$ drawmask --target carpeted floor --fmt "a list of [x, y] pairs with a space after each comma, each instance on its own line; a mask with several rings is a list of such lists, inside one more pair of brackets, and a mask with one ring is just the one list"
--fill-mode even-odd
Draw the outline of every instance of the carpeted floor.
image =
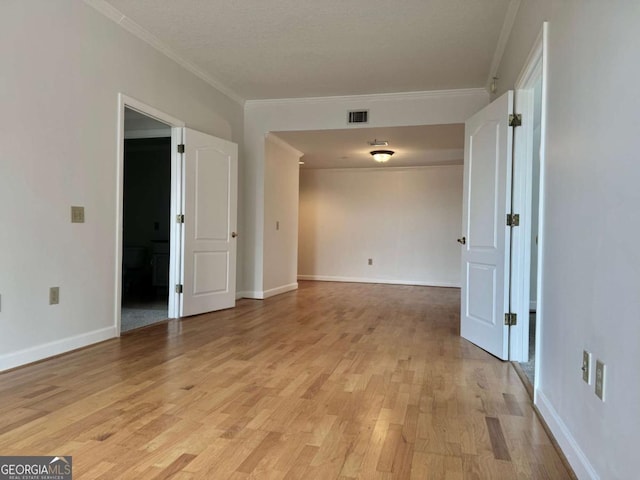
[[168, 319], [168, 307], [166, 301], [160, 302], [155, 302], [145, 303], [139, 302], [127, 304], [122, 306], [121, 315], [121, 332], [124, 332], [145, 326]]
[[529, 330], [529, 362], [521, 362], [522, 368], [531, 382], [532, 386], [534, 383], [535, 361], [535, 343], [536, 321], [536, 315], [535, 311], [530, 313]]

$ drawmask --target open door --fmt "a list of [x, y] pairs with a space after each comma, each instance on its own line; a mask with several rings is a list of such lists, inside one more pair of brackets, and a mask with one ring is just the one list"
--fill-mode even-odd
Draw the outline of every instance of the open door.
[[236, 263], [237, 187], [237, 144], [185, 128], [183, 134], [184, 151], [183, 160], [183, 209], [184, 215], [183, 242], [182, 283], [183, 288], [181, 316], [193, 315], [228, 308], [235, 306]]
[[505, 313], [509, 313], [510, 251], [511, 228], [506, 223], [507, 214], [511, 213], [512, 158], [513, 130], [509, 125], [509, 116], [513, 111], [513, 92], [509, 91], [466, 121], [465, 134], [464, 184], [463, 195], [463, 238], [459, 240], [462, 246], [461, 336], [501, 359], [507, 360], [509, 327], [505, 323]]

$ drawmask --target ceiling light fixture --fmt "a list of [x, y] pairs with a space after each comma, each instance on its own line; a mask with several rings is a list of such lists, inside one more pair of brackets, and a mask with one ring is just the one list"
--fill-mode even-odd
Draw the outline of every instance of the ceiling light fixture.
[[370, 152], [376, 162], [383, 163], [388, 161], [394, 153], [394, 151], [388, 150], [375, 150]]

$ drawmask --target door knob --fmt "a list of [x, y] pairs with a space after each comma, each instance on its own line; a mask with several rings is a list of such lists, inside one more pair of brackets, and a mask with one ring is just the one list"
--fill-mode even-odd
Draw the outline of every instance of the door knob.
[[232, 238], [236, 238], [238, 235], [238, 233], [234, 232], [232, 232], [231, 235]]
[[459, 243], [463, 245], [467, 244], [466, 243], [466, 237], [463, 236], [462, 238], [458, 238], [457, 241]]

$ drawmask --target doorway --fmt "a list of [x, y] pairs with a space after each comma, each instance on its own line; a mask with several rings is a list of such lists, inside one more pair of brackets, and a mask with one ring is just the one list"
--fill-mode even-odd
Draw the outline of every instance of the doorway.
[[[159, 320], [199, 314], [235, 306], [236, 273], [238, 155], [235, 143], [187, 128], [183, 122], [139, 101], [120, 93], [118, 97], [119, 108], [117, 224], [119, 228], [116, 233], [115, 324], [118, 334], [126, 328], [122, 328], [123, 301], [129, 298], [126, 289], [143, 277], [151, 278], [151, 285], [133, 297], [139, 310], [162, 310], [163, 316], [155, 312], [147, 313], [133, 328], [155, 323]], [[164, 205], [161, 211], [151, 210], [154, 215], [142, 214], [142, 221], [147, 229], [152, 228], [150, 247], [141, 244], [128, 246], [145, 248], [130, 248], [125, 255], [125, 206], [125, 176], [127, 168], [124, 154], [133, 151], [125, 145], [134, 136], [146, 139], [164, 152], [165, 145], [169, 144], [169, 203], [167, 228], [163, 227], [160, 218], [167, 218], [166, 198], [156, 203]], [[148, 169], [163, 169], [163, 185], [166, 185], [166, 163], [152, 163]], [[139, 303], [140, 296], [153, 297], [153, 309]], [[148, 171], [137, 174], [147, 181], [150, 175]], [[138, 125], [127, 125], [127, 117]], [[157, 142], [149, 139], [164, 139]]]
[[169, 288], [171, 173], [171, 126], [131, 109], [125, 108], [124, 162], [122, 265], [121, 331], [124, 332], [149, 325], [169, 318], [168, 306]]
[[537, 385], [540, 381], [541, 341], [544, 319], [543, 273], [542, 269], [544, 252], [544, 209], [546, 104], [546, 68], [548, 24], [545, 22], [516, 83], [516, 111], [522, 114], [522, 126], [516, 130], [514, 141], [514, 192], [513, 203], [515, 211], [521, 213], [520, 227], [515, 229], [513, 240], [514, 251], [511, 276], [517, 281], [512, 282], [511, 294], [515, 301], [518, 323], [510, 332], [511, 357], [525, 382], [531, 384], [535, 404], [537, 395]]
[[[501, 359], [515, 361], [518, 368], [526, 366], [533, 381], [534, 400], [540, 360], [540, 338], [543, 310], [541, 259], [544, 251], [543, 242], [544, 202], [545, 74], [547, 24], [545, 23], [513, 90], [508, 91], [471, 117], [466, 123], [465, 164], [465, 194], [462, 237], [459, 242], [463, 245], [463, 277], [461, 315], [461, 335]], [[496, 175], [482, 175], [495, 171]], [[500, 168], [494, 167], [494, 160]]]
[[[276, 145], [265, 144], [265, 165], [272, 170], [265, 173], [265, 187], [281, 194], [286, 191], [279, 184], [284, 168], [297, 175], [287, 183], [297, 188], [291, 190], [283, 204], [288, 208], [297, 201], [299, 208], [298, 232], [288, 232], [291, 237], [298, 233], [298, 257], [289, 258], [291, 275], [288, 279], [280, 279], [280, 284], [294, 282], [297, 264], [298, 279], [303, 280], [453, 287], [460, 287], [460, 265], [458, 245], [455, 241], [461, 220], [464, 143], [464, 124], [433, 124], [425, 125], [271, 132], [266, 140], [279, 139]], [[272, 202], [265, 206], [265, 245], [283, 231], [282, 214], [288, 211]], [[386, 162], [377, 162], [371, 153], [378, 148], [387, 148], [394, 153]], [[277, 272], [271, 259], [265, 259], [264, 282], [274, 277], [268, 271]], [[298, 171], [298, 161], [303, 152], [303, 163]], [[282, 141], [290, 148], [279, 148]]]
[[538, 76], [533, 87], [533, 134], [531, 180], [531, 218], [530, 251], [528, 256], [530, 267], [529, 298], [529, 325], [528, 358], [520, 363], [523, 370], [532, 385], [535, 383], [536, 341], [537, 311], [538, 261], [539, 219], [540, 187], [540, 159], [542, 103], [542, 76]]
[[[181, 297], [171, 286], [181, 280], [181, 226], [171, 221], [180, 212], [182, 191], [180, 187], [181, 167], [177, 146], [182, 140], [184, 122], [126, 95], [119, 93], [118, 98], [118, 180], [117, 213], [115, 291], [115, 325], [117, 332], [128, 331], [169, 318], [176, 318], [180, 315]], [[125, 172], [130, 187], [142, 183], [136, 177], [152, 176], [167, 179], [166, 164], [160, 159], [169, 144], [169, 210], [167, 214], [155, 209], [154, 202], [145, 199], [135, 202], [141, 195], [137, 192], [133, 194], [133, 203], [125, 199]], [[138, 219], [145, 203], [147, 213], [142, 215], [141, 225], [133, 225], [133, 230], [125, 231], [125, 214], [130, 221]], [[123, 305], [153, 312], [124, 312], [140, 318], [123, 320]], [[152, 162], [144, 172], [134, 161]], [[148, 231], [145, 241], [135, 229]], [[168, 277], [162, 270], [166, 265], [167, 254], [169, 262]], [[168, 234], [162, 228], [165, 221], [168, 225]], [[158, 165], [148, 159], [154, 158]], [[125, 155], [130, 158], [125, 163]], [[166, 205], [166, 200], [160, 204]], [[151, 192], [152, 197], [157, 193]]]

